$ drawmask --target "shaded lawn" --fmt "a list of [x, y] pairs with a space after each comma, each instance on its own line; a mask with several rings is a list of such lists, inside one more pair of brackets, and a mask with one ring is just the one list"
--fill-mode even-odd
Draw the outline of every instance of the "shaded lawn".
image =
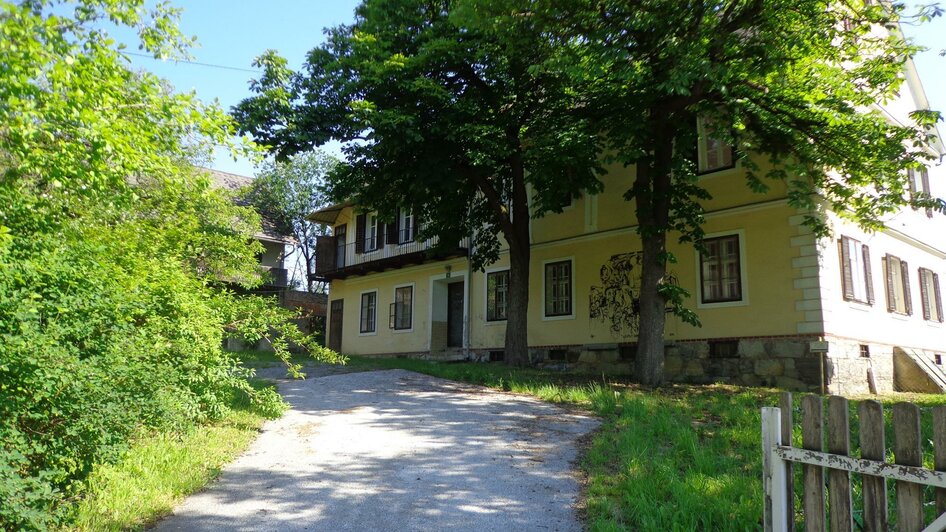
[[[586, 477], [586, 525], [592, 530], [756, 530], [761, 528], [762, 506], [760, 408], [778, 404], [778, 390], [720, 385], [696, 386], [678, 385], [652, 390], [616, 378], [574, 375], [530, 369], [513, 369], [499, 364], [441, 363], [413, 359], [351, 357], [349, 365], [363, 369], [403, 369], [535, 396], [546, 401], [581, 406], [602, 417], [602, 427], [592, 438], [580, 466]], [[881, 399], [886, 404], [911, 400], [926, 409], [946, 402], [946, 395], [899, 394]], [[800, 443], [800, 394], [795, 394], [795, 439]], [[925, 442], [933, 435], [930, 412], [924, 412], [922, 432]], [[857, 449], [856, 401], [851, 401], [852, 446]], [[796, 509], [800, 512], [801, 468], [796, 466]], [[855, 512], [860, 511], [859, 477], [854, 474]], [[887, 409], [887, 447], [894, 442]], [[926, 448], [927, 467], [931, 465], [931, 449]]]

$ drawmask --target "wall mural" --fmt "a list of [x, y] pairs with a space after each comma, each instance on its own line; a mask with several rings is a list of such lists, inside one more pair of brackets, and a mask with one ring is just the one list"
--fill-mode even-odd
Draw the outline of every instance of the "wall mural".
[[[601, 286], [592, 286], [590, 292], [590, 318], [610, 323], [610, 330], [616, 335], [630, 337], [637, 336], [639, 332], [640, 295], [640, 270], [643, 252], [630, 252], [614, 255], [601, 267], [600, 274]], [[678, 282], [676, 275], [668, 270], [665, 281], [675, 286]]]
[[632, 252], [613, 255], [601, 268], [600, 273], [601, 286], [592, 286], [590, 292], [590, 318], [609, 322], [611, 331], [617, 335], [634, 336], [638, 334], [640, 305], [639, 301], [641, 252]]

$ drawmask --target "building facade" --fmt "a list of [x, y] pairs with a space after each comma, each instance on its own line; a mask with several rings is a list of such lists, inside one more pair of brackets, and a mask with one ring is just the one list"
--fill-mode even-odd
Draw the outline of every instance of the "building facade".
[[[699, 253], [689, 245], [668, 244], [677, 260], [669, 272], [692, 295], [686, 304], [700, 316], [702, 327], [694, 327], [668, 315], [665, 375], [673, 382], [725, 382], [837, 393], [946, 390], [941, 366], [946, 355], [946, 335], [939, 277], [946, 275], [946, 220], [942, 215], [906, 210], [888, 220], [886, 230], [869, 235], [830, 212], [826, 215], [834, 236], [819, 240], [803, 222], [807, 214], [789, 206], [785, 187], [777, 183], [766, 193], [754, 193], [745, 186], [745, 172], [725, 145], [704, 137], [698, 150], [702, 184], [714, 198], [705, 202], [706, 253]], [[331, 282], [327, 338], [328, 346], [349, 354], [483, 360], [503, 358], [508, 261], [505, 254], [483, 271], [472, 271], [467, 255], [469, 240], [432, 257], [432, 242], [417, 239], [417, 220], [405, 212], [389, 222], [348, 203], [316, 211], [311, 218], [331, 226], [334, 234], [319, 241], [316, 276]], [[530, 355], [535, 363], [596, 372], [633, 373], [640, 245], [632, 204], [622, 198], [633, 181], [633, 168], [611, 167], [603, 178], [604, 192], [576, 199], [561, 213], [532, 220], [528, 332]], [[893, 118], [906, 120], [909, 110], [927, 107], [918, 79], [908, 71], [907, 90], [884, 110]], [[938, 164], [911, 176], [914, 191], [946, 197], [946, 171]], [[944, 151], [940, 145], [929, 148], [939, 158]]]

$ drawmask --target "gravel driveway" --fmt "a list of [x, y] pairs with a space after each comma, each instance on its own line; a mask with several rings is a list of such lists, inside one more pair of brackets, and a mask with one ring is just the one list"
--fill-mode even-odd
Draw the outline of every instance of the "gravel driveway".
[[579, 490], [573, 462], [577, 454], [577, 438], [597, 427], [597, 420], [533, 399], [398, 370], [314, 376], [304, 381], [279, 380], [280, 391], [293, 407], [281, 418], [266, 424], [261, 435], [244, 455], [226, 467], [219, 479], [202, 492], [188, 498], [155, 530], [480, 530], [484, 531], [517, 530], [573, 531], [582, 529], [575, 507]]

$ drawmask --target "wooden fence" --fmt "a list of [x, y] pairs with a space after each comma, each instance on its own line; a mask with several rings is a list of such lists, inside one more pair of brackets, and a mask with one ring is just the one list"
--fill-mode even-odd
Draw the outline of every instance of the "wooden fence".
[[[861, 529], [871, 531], [889, 530], [887, 479], [895, 481], [897, 530], [905, 532], [946, 530], [946, 405], [932, 409], [934, 470], [922, 468], [923, 458], [919, 407], [910, 403], [897, 403], [892, 407], [894, 463], [887, 463], [883, 408], [880, 402], [870, 400], [859, 402], [858, 415], [860, 458], [851, 455], [849, 408], [847, 399], [837, 396], [827, 397], [827, 420], [824, 419], [824, 397], [809, 394], [801, 399], [801, 448], [792, 447], [792, 396], [784, 391], [778, 408], [762, 408], [764, 507], [764, 527], [766, 531], [791, 531], [794, 527], [794, 506], [793, 463], [801, 464], [803, 471], [803, 512], [806, 531], [852, 531], [854, 527], [851, 473], [862, 474], [863, 515]], [[935, 503], [938, 517], [925, 528], [923, 487], [936, 486]], [[827, 474], [827, 513], [825, 492]], [[827, 423], [827, 437], [823, 434]]]

